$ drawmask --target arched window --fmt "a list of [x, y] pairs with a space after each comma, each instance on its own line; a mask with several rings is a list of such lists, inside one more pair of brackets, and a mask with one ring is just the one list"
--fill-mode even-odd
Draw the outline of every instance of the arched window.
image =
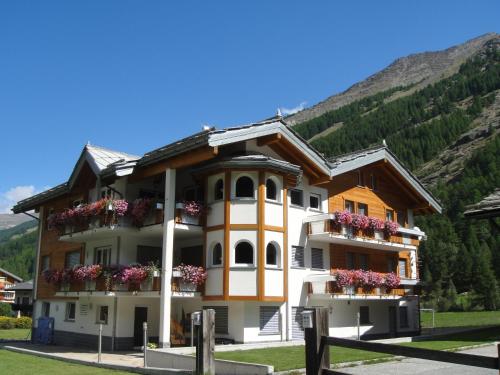
[[217, 266], [222, 265], [222, 247], [220, 243], [216, 243], [214, 247], [213, 245], [212, 252], [212, 266]]
[[235, 263], [238, 264], [253, 264], [254, 262], [254, 256], [253, 251], [254, 253], [253, 246], [248, 242], [244, 241], [238, 243], [235, 248]]
[[266, 265], [269, 266], [278, 267], [281, 265], [279, 264], [280, 258], [279, 249], [277, 245], [271, 242], [267, 245], [266, 250]]
[[254, 198], [254, 185], [253, 181], [250, 177], [246, 176], [240, 176], [236, 181], [235, 192], [235, 196], [238, 198]]
[[270, 178], [266, 180], [266, 199], [276, 201], [277, 199], [277, 190], [276, 183]]
[[224, 198], [224, 183], [222, 179], [218, 179], [215, 184], [214, 187], [214, 201], [221, 200]]

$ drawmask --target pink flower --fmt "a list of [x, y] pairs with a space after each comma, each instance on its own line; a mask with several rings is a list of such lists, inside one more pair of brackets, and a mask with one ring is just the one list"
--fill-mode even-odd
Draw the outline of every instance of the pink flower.
[[369, 219], [367, 216], [358, 214], [352, 214], [352, 218], [351, 225], [354, 229], [359, 230], [363, 230], [367, 228], [369, 224]]
[[132, 266], [124, 268], [121, 272], [121, 282], [124, 283], [134, 284], [138, 284], [142, 282], [147, 278], [148, 274], [146, 269], [145, 269], [141, 266]]
[[335, 219], [333, 220], [338, 224], [350, 225], [352, 221], [352, 215], [349, 211], [345, 210], [341, 212], [337, 211], [334, 212]]
[[387, 289], [394, 289], [398, 287], [399, 287], [401, 281], [399, 276], [392, 272], [385, 275], [385, 277], [384, 284]]
[[389, 235], [394, 235], [398, 232], [399, 228], [399, 227], [398, 223], [391, 221], [387, 220], [389, 221], [385, 221], [384, 226], [384, 231]]
[[369, 229], [372, 231], [379, 231], [384, 229], [384, 224], [383, 220], [379, 219], [375, 217], [368, 217], [368, 225], [367, 229]]
[[128, 203], [126, 200], [113, 200], [112, 203], [113, 209], [115, 214], [120, 217], [124, 216], [127, 212], [129, 204]]
[[203, 205], [201, 203], [194, 201], [186, 201], [182, 203], [184, 204], [184, 210], [188, 215], [197, 217], [201, 215], [204, 209]]
[[131, 205], [132, 206], [129, 211], [129, 213], [132, 219], [133, 224], [138, 227], [142, 226], [147, 215], [151, 207], [151, 200], [147, 198], [139, 198], [134, 201]]
[[174, 268], [175, 271], [179, 271], [181, 274], [182, 280], [188, 283], [191, 283], [197, 286], [202, 285], [205, 281], [207, 277], [207, 273], [203, 267], [199, 267], [191, 265], [180, 264], [180, 265]]

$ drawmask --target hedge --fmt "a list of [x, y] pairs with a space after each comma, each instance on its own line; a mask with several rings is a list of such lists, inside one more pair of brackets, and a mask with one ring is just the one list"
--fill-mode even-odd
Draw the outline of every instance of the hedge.
[[10, 329], [17, 328], [28, 329], [32, 327], [32, 320], [30, 317], [26, 317], [14, 318], [0, 316], [0, 329]]

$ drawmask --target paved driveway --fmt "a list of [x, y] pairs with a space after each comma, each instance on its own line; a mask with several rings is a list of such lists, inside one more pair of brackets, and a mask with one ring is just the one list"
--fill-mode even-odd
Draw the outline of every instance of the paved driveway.
[[[434, 374], [443, 375], [463, 375], [467, 374], [492, 375], [498, 375], [498, 370], [492, 370], [479, 368], [425, 360], [409, 358], [406, 358], [400, 361], [391, 362], [368, 365], [364, 365], [348, 368], [337, 369], [342, 373], [351, 374], [369, 375], [373, 374], [394, 375], [411, 375], [415, 374], [426, 375]], [[462, 353], [474, 354], [495, 357], [498, 355], [496, 345], [489, 346], [462, 351]]]

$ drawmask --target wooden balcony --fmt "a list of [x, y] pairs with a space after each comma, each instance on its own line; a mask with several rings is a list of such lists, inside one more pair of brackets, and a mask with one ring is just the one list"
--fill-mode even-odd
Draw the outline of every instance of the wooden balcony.
[[412, 229], [404, 228], [400, 227], [395, 235], [388, 235], [381, 231], [355, 231], [352, 227], [345, 225], [337, 225], [334, 220], [334, 214], [321, 214], [307, 217], [303, 220], [307, 234], [311, 240], [355, 246], [372, 248], [376, 249], [393, 251], [416, 250], [421, 239], [425, 237], [425, 233], [416, 228]]
[[376, 288], [368, 290], [358, 287], [354, 287], [338, 288], [334, 281], [328, 281], [318, 282], [306, 281], [305, 283], [307, 292], [310, 297], [313, 296], [321, 298], [334, 299], [346, 299], [369, 300], [399, 299], [403, 297], [416, 295], [415, 294], [413, 287], [406, 287], [403, 285], [395, 289], [388, 290], [384, 288]]

